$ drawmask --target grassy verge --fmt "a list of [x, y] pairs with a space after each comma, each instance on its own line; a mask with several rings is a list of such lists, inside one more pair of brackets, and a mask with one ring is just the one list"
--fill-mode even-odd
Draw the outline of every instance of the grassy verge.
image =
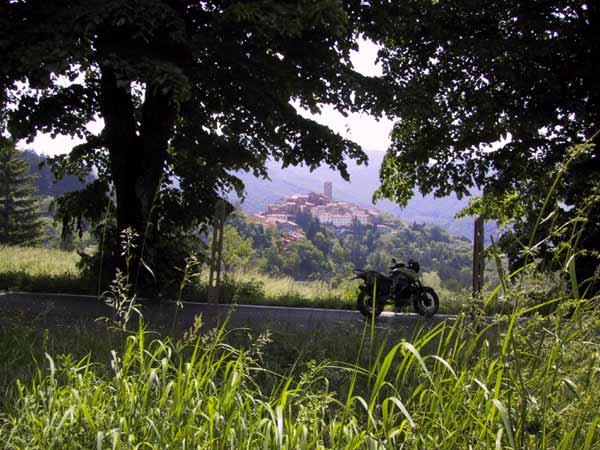
[[[355, 309], [355, 298], [356, 284], [352, 280], [341, 286], [333, 288], [328, 284], [320, 281], [301, 282], [288, 277], [281, 277], [275, 278], [259, 273], [238, 272], [229, 274], [225, 278], [223, 284], [223, 298], [229, 302], [238, 302], [247, 304], [281, 306], [326, 308], [337, 309]], [[186, 295], [186, 299], [206, 299], [207, 277], [201, 277], [197, 284], [190, 286]]]
[[53, 249], [25, 247], [14, 247], [0, 246], [0, 290], [6, 290], [36, 292], [47, 292], [95, 294], [97, 289], [93, 280], [86, 280], [82, 278], [77, 267], [79, 257], [78, 253]]

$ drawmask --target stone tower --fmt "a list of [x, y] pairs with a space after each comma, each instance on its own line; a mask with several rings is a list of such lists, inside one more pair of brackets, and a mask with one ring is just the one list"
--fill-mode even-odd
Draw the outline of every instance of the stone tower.
[[332, 193], [333, 187], [332, 182], [328, 182], [330, 181], [324, 183], [324, 194], [331, 202], [333, 198], [332, 195]]

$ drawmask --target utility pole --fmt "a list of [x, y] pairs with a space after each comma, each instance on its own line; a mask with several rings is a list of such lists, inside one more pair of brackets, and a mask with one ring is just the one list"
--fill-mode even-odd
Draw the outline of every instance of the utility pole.
[[481, 292], [483, 284], [484, 266], [484, 219], [480, 216], [475, 219], [474, 226], [473, 249], [473, 264], [472, 273], [473, 277], [472, 282], [473, 295], [475, 298], [479, 296]]
[[226, 213], [225, 202], [221, 199], [217, 201], [215, 208], [215, 212], [213, 224], [213, 237], [211, 250], [210, 271], [208, 287], [208, 303], [219, 303], [221, 299], [221, 276], [222, 260], [223, 238], [223, 232]]

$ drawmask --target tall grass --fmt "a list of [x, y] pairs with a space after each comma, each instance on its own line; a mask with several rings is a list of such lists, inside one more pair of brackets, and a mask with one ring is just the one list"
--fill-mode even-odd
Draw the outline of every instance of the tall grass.
[[354, 309], [357, 289], [351, 279], [345, 284], [335, 287], [325, 282], [317, 280], [313, 281], [298, 281], [288, 276], [272, 277], [264, 274], [251, 272], [237, 272], [228, 274], [225, 281], [227, 300], [234, 300], [243, 303], [260, 304], [278, 306], [295, 306], [340, 309]]
[[390, 348], [373, 348], [369, 363], [358, 355], [369, 347], [357, 348], [357, 363], [313, 362], [302, 370], [276, 374], [268, 370], [268, 354], [249, 348], [237, 348], [224, 342], [224, 330], [179, 341], [155, 339], [140, 327], [103, 365], [90, 357], [46, 356], [32, 382], [18, 384], [18, 400], [0, 421], [0, 441], [4, 449], [101, 448], [207, 448], [211, 449], [256, 448], [486, 449], [491, 448], [600, 449], [600, 341], [600, 313], [590, 303], [578, 309], [580, 317], [566, 317], [567, 305], [563, 306], [554, 321], [539, 318], [521, 322], [519, 313], [490, 324], [443, 323], [410, 341], [399, 341]]

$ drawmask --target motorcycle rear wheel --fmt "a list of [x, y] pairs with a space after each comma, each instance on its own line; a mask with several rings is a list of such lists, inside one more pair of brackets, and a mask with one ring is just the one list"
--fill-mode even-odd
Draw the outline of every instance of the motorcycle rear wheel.
[[413, 305], [416, 312], [421, 315], [425, 317], [430, 317], [437, 313], [439, 306], [439, 299], [437, 295], [433, 289], [429, 287], [424, 287], [419, 291], [414, 299]]
[[373, 302], [372, 293], [372, 288], [370, 293], [368, 292], [368, 288], [366, 289], [361, 289], [359, 294], [357, 298], [357, 306], [360, 312], [366, 317], [378, 317], [383, 310], [383, 305], [377, 302]]

